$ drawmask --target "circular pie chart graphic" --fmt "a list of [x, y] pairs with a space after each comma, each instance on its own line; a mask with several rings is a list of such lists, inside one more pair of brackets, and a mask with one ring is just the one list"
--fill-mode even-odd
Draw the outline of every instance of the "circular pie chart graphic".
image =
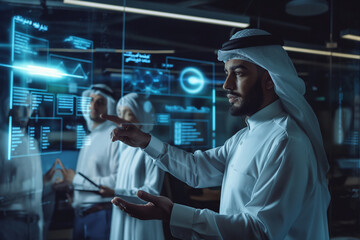
[[198, 93], [202, 91], [205, 85], [205, 79], [202, 73], [202, 72], [197, 69], [192, 67], [188, 67], [181, 72], [180, 77], [180, 84], [183, 90], [188, 93], [193, 94], [194, 94]]

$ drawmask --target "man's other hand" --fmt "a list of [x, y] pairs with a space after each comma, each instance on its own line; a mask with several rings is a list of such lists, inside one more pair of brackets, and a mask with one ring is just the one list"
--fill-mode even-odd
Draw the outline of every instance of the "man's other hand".
[[119, 140], [130, 146], [135, 147], [141, 147], [142, 149], [146, 147], [149, 143], [151, 138], [150, 134], [145, 133], [143, 132], [137, 127], [133, 124], [129, 122], [114, 115], [110, 115], [102, 114], [101, 117], [102, 118], [113, 122], [119, 126], [113, 130], [111, 134], [111, 138], [113, 142]]
[[147, 204], [136, 204], [130, 203], [116, 196], [112, 201], [113, 204], [117, 206], [123, 211], [127, 213], [131, 216], [143, 220], [147, 220], [158, 219], [168, 221], [170, 221], [171, 212], [173, 207], [173, 202], [168, 198], [161, 196], [155, 196], [141, 190], [137, 192], [137, 196], [141, 199], [148, 202]]

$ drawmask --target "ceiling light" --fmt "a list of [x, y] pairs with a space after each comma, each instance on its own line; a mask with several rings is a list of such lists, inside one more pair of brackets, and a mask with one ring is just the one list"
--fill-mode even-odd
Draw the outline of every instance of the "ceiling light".
[[[208, 17], [192, 15], [157, 10], [155, 9], [150, 9], [151, 5], [147, 4], [148, 8], [141, 8], [129, 6], [134, 2], [136, 3], [136, 1], [130, 1], [127, 6], [120, 6], [115, 4], [105, 3], [101, 3], [93, 1], [69, 0], [64, 0], [64, 4], [72, 4], [74, 5], [90, 7], [115, 11], [119, 11], [123, 12], [140, 14], [152, 16], [162, 17], [190, 21], [220, 25], [222, 25], [241, 28], [245, 28], [249, 26], [249, 18], [240, 16], [236, 17], [243, 21], [238, 21], [222, 19], [217, 19], [212, 17]], [[199, 10], [195, 10], [191, 9], [191, 11], [195, 11], [200, 12]], [[203, 13], [206, 11], [200, 11]]]
[[170, 50], [172, 49], [166, 50], [167, 49], [159, 50], [154, 50], [148, 49], [150, 50], [144, 49], [119, 49], [105, 48], [85, 49], [77, 49], [59, 48], [39, 48], [38, 51], [60, 52], [75, 52], [84, 53], [88, 52], [93, 53], [116, 53], [131, 52], [135, 52], [143, 54], [174, 54], [176, 50]]
[[309, 16], [318, 15], [328, 11], [328, 4], [326, 0], [292, 0], [286, 4], [286, 12], [291, 15], [300, 16]]
[[327, 56], [330, 56], [344, 58], [360, 60], [360, 55], [343, 53], [338, 52], [334, 52], [321, 50], [317, 50], [305, 48], [292, 47], [288, 46], [284, 46], [283, 48], [287, 51], [304, 53], [311, 54]]
[[360, 41], [360, 31], [349, 29], [345, 30], [342, 30], [340, 34], [342, 38], [356, 41]]
[[342, 36], [342, 38], [351, 40], [360, 41], [360, 36], [355, 35], [351, 34], [346, 34]]

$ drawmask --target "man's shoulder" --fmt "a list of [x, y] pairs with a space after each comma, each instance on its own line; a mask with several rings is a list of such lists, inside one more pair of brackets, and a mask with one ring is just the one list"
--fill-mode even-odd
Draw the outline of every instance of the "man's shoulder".
[[277, 118], [273, 120], [274, 125], [274, 129], [277, 133], [276, 135], [283, 140], [294, 142], [298, 144], [306, 144], [310, 142], [310, 141], [304, 130], [303, 130], [295, 120], [294, 118], [287, 114], [286, 114], [281, 117]]
[[239, 130], [232, 136], [231, 137], [230, 139], [238, 139], [239, 138], [246, 132], [247, 128], [248, 127], [245, 127]]

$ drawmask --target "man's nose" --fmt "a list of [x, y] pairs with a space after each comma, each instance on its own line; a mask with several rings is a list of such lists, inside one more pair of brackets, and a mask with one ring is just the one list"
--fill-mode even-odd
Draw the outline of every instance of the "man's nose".
[[223, 89], [226, 90], [234, 90], [235, 88], [234, 83], [235, 85], [234, 76], [233, 78], [232, 74], [228, 74], [223, 85]]

